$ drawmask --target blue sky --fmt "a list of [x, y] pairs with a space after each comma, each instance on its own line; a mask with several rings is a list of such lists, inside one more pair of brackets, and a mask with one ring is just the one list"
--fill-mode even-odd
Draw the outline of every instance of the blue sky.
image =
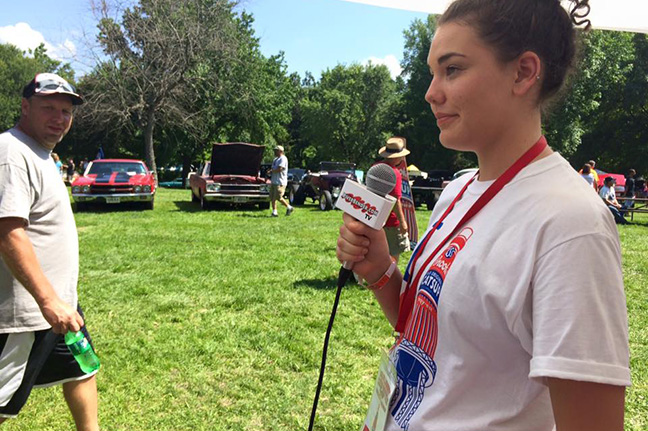
[[[284, 50], [289, 72], [298, 72], [302, 76], [309, 70], [319, 79], [321, 72], [338, 64], [363, 63], [371, 59], [375, 63], [386, 63], [394, 75], [398, 73], [398, 62], [402, 59], [403, 45], [403, 32], [415, 18], [425, 19], [426, 13], [398, 10], [338, 0], [243, 0], [240, 7], [252, 13], [255, 18], [254, 27], [264, 54], [269, 56]], [[88, 70], [94, 61], [86, 46], [93, 42], [96, 32], [95, 21], [90, 8], [90, 0], [58, 0], [54, 8], [51, 1], [37, 0], [3, 1], [0, 22], [0, 42], [14, 44], [24, 49], [36, 46], [43, 41], [53, 57], [72, 63], [76, 71]]]

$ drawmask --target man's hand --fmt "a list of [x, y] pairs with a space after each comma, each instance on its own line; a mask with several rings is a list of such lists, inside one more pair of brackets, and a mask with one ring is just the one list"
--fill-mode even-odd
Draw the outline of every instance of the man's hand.
[[406, 221], [405, 220], [401, 220], [399, 226], [400, 233], [404, 235], [407, 234], [409, 229]]
[[50, 300], [46, 300], [43, 304], [39, 304], [44, 318], [52, 327], [53, 332], [60, 334], [64, 334], [69, 331], [76, 332], [80, 330], [84, 323], [82, 318], [76, 310], [61, 300], [57, 297]]

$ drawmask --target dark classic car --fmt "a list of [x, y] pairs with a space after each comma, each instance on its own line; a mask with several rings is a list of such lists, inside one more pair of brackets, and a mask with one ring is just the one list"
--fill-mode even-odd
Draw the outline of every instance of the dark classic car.
[[90, 162], [82, 176], [75, 179], [71, 185], [72, 196], [78, 211], [85, 209], [89, 203], [97, 203], [116, 204], [128, 202], [134, 202], [141, 203], [144, 209], [153, 209], [155, 192], [156, 190], [154, 177], [141, 160], [119, 159], [101, 159]]
[[356, 174], [356, 165], [352, 163], [330, 162], [321, 162], [319, 168], [319, 172], [307, 172], [300, 178], [294, 176], [292, 181], [288, 181], [287, 191], [289, 198], [290, 204], [300, 205], [304, 203], [307, 198], [311, 198], [313, 202], [318, 201], [320, 209], [326, 211], [334, 208], [334, 203], [338, 197], [344, 183], [348, 179], [358, 181]]
[[192, 201], [200, 202], [202, 209], [209, 209], [217, 203], [230, 204], [256, 204], [262, 209], [269, 209], [269, 180], [260, 176], [260, 168], [265, 146], [239, 142], [237, 143], [219, 143], [213, 145], [211, 161], [205, 163], [199, 172], [190, 174], [189, 179]]
[[443, 189], [442, 185], [452, 177], [452, 172], [445, 170], [434, 170], [426, 172], [426, 176], [416, 176], [411, 183], [411, 190], [414, 202], [417, 207], [425, 204], [428, 210], [432, 210], [434, 207]]

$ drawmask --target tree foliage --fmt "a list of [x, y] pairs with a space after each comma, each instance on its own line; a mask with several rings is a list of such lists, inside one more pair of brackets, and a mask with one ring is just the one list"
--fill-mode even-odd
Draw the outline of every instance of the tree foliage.
[[[436, 121], [424, 96], [430, 82], [427, 55], [436, 26], [435, 17], [414, 21], [404, 32], [403, 73], [394, 82], [384, 66], [339, 65], [325, 71], [318, 80], [307, 72], [305, 76], [289, 75], [283, 53], [267, 57], [260, 52], [259, 41], [254, 32], [252, 15], [237, 11], [236, 0], [128, 0], [129, 7], [111, 18], [109, 1], [118, 4], [119, 0], [96, 0], [100, 14], [99, 40], [105, 55], [78, 85], [87, 102], [77, 112], [75, 126], [63, 144], [69, 155], [92, 158], [101, 144], [107, 155], [142, 158], [155, 170], [158, 157], [162, 164], [184, 164], [186, 173], [190, 164], [205, 158], [212, 142], [243, 141], [266, 145], [269, 160], [272, 146], [283, 144], [292, 166], [313, 167], [321, 160], [351, 161], [367, 168], [389, 135], [404, 136], [412, 153], [407, 160], [424, 169], [456, 169], [476, 165], [475, 155], [447, 150], [440, 143]], [[603, 169], [619, 172], [632, 167], [645, 174], [648, 170], [645, 144], [648, 137], [648, 43], [646, 35], [600, 31], [594, 31], [582, 36], [582, 60], [566, 93], [545, 117], [545, 132], [553, 148], [559, 150], [576, 167], [593, 157]], [[39, 71], [58, 73], [72, 81], [74, 71], [47, 56], [43, 46], [27, 54], [10, 45], [0, 45], [0, 115], [6, 129], [18, 119], [21, 87]]]
[[208, 59], [226, 62], [236, 55], [238, 44], [238, 26], [233, 10], [234, 3], [226, 0], [143, 0], [123, 12], [121, 23], [108, 16], [107, 0], [101, 0], [102, 17], [99, 23], [99, 41], [108, 59], [96, 68], [87, 87], [88, 108], [84, 112], [87, 122], [104, 131], [135, 128], [144, 141], [145, 158], [150, 168], [156, 170], [154, 135], [157, 126], [182, 124], [188, 134], [200, 135], [201, 112], [195, 105], [196, 88], [207, 83], [199, 81], [208, 79], [213, 91], [218, 92], [225, 84], [218, 75], [202, 75], [199, 70]]
[[366, 66], [355, 64], [350, 66], [339, 65], [323, 73], [320, 82], [313, 87], [301, 104], [302, 118], [301, 130], [303, 137], [307, 139], [312, 147], [310, 153], [314, 159], [352, 162], [366, 166], [370, 164], [385, 140], [385, 118], [395, 96], [395, 85], [386, 67], [382, 65], [376, 66], [370, 64]]

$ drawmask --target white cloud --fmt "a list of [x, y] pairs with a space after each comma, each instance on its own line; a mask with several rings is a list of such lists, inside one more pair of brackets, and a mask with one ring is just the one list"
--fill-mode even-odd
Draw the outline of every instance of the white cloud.
[[371, 64], [376, 65], [385, 65], [389, 69], [391, 76], [395, 79], [401, 73], [402, 69], [399, 61], [395, 56], [390, 54], [384, 57], [385, 58], [370, 57], [362, 62], [363, 65]]
[[26, 52], [30, 49], [32, 50], [38, 47], [42, 43], [45, 47], [49, 56], [57, 60], [64, 61], [69, 61], [75, 57], [77, 52], [76, 47], [73, 42], [67, 39], [62, 43], [53, 44], [46, 41], [42, 33], [30, 27], [29, 23], [20, 22], [13, 26], [12, 25], [0, 27], [0, 42], [11, 44]]

